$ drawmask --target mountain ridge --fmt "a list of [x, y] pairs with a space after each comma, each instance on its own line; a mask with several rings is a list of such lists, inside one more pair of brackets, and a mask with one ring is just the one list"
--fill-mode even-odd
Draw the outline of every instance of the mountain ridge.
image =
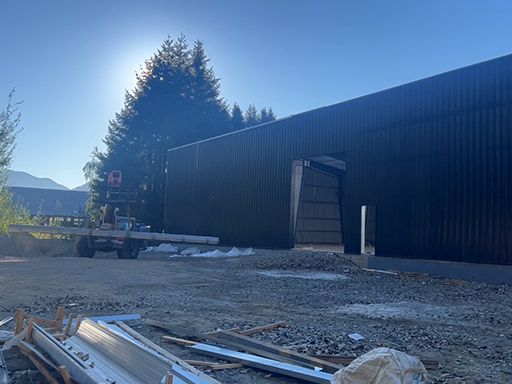
[[6, 186], [17, 187], [35, 188], [50, 189], [63, 190], [84, 191], [88, 191], [89, 189], [86, 183], [71, 189], [63, 185], [58, 183], [51, 179], [46, 177], [38, 177], [30, 174], [27, 172], [21, 171], [7, 170]]

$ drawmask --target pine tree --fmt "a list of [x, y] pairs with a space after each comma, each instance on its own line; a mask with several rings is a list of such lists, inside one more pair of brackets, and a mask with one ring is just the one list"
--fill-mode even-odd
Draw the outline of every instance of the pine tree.
[[234, 103], [231, 110], [230, 121], [231, 119], [231, 130], [236, 131], [245, 128], [245, 126], [243, 114], [241, 109], [237, 103]]
[[160, 231], [163, 227], [163, 216], [165, 196], [165, 179], [167, 152], [170, 148], [227, 132], [230, 128], [230, 120], [225, 103], [220, 96], [219, 81], [215, 76], [204, 51], [203, 43], [198, 40], [190, 50], [184, 36], [180, 36], [177, 40], [165, 39], [160, 48], [144, 65], [138, 75], [135, 90], [126, 93], [123, 109], [110, 121], [107, 134], [104, 140], [106, 151], [94, 153], [91, 160], [84, 169], [88, 176], [93, 191], [97, 192], [105, 182], [106, 175], [113, 170], [120, 170], [123, 174], [123, 185], [137, 188], [139, 203], [133, 213], [139, 220], [151, 225], [153, 230]]
[[266, 123], [272, 121], [274, 121], [276, 118], [271, 108], [268, 109], [268, 111], [265, 107], [261, 109], [259, 115], [259, 123]]
[[246, 127], [250, 127], [259, 124], [259, 121], [260, 117], [258, 112], [255, 106], [250, 104], [246, 110], [244, 117], [244, 122]]
[[185, 37], [181, 36], [175, 40], [167, 37], [152, 57], [146, 60], [136, 77], [136, 85], [134, 89], [125, 93], [125, 99], [123, 107], [109, 123], [107, 134], [103, 141], [106, 147], [105, 151], [94, 151], [89, 162], [84, 166], [84, 172], [93, 192], [91, 196], [90, 213], [98, 210], [93, 201], [99, 190], [105, 185], [107, 174], [113, 170], [120, 170], [123, 175], [123, 185], [138, 190], [138, 204], [131, 213], [140, 220], [152, 226], [152, 230], [159, 231], [163, 228], [163, 217], [165, 197], [167, 154], [168, 149], [217, 135], [249, 125], [258, 124], [260, 116], [254, 106], [249, 107], [243, 119], [239, 106], [235, 104], [230, 114], [225, 102], [220, 95], [220, 83], [209, 63], [202, 41], [196, 41], [190, 49]]

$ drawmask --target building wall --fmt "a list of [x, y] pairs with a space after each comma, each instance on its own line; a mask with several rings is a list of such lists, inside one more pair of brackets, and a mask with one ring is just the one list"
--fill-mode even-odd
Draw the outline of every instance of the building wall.
[[508, 264], [512, 264], [511, 148], [512, 144], [512, 55], [500, 58], [327, 107], [303, 113], [281, 120], [168, 151], [168, 190], [165, 215], [167, 231], [219, 236], [224, 244], [287, 248], [294, 245], [290, 216], [291, 160], [331, 153], [343, 153], [347, 164], [343, 182], [343, 220], [345, 252], [360, 253], [360, 213], [362, 204], [376, 206], [376, 255]]

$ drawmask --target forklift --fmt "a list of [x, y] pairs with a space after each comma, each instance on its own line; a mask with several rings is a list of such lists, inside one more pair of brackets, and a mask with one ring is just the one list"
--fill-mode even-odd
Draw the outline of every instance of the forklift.
[[[107, 181], [107, 185], [99, 191], [100, 217], [98, 231], [105, 231], [105, 235], [110, 234], [111, 231], [136, 232], [150, 232], [150, 226], [143, 225], [130, 215], [130, 206], [136, 203], [136, 191], [122, 188], [122, 171], [114, 170], [108, 174]], [[140, 249], [145, 247], [146, 242], [138, 239], [129, 238], [125, 236], [118, 237], [104, 236], [106, 237], [78, 236], [75, 242], [75, 251], [78, 256], [92, 258], [96, 251], [105, 252], [111, 252], [116, 250], [117, 254], [120, 259], [137, 259]]]

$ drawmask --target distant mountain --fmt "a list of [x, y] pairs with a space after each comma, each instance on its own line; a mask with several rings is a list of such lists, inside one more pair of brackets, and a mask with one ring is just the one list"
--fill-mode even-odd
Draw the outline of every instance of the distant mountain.
[[48, 178], [41, 178], [37, 177], [25, 172], [19, 171], [12, 171], [8, 171], [6, 185], [9, 186], [21, 187], [36, 188], [50, 189], [65, 190], [69, 190], [66, 186], [59, 184], [52, 180]]
[[72, 189], [74, 191], [84, 191], [89, 192], [90, 189], [88, 184], [86, 183], [80, 186], [78, 186]]

